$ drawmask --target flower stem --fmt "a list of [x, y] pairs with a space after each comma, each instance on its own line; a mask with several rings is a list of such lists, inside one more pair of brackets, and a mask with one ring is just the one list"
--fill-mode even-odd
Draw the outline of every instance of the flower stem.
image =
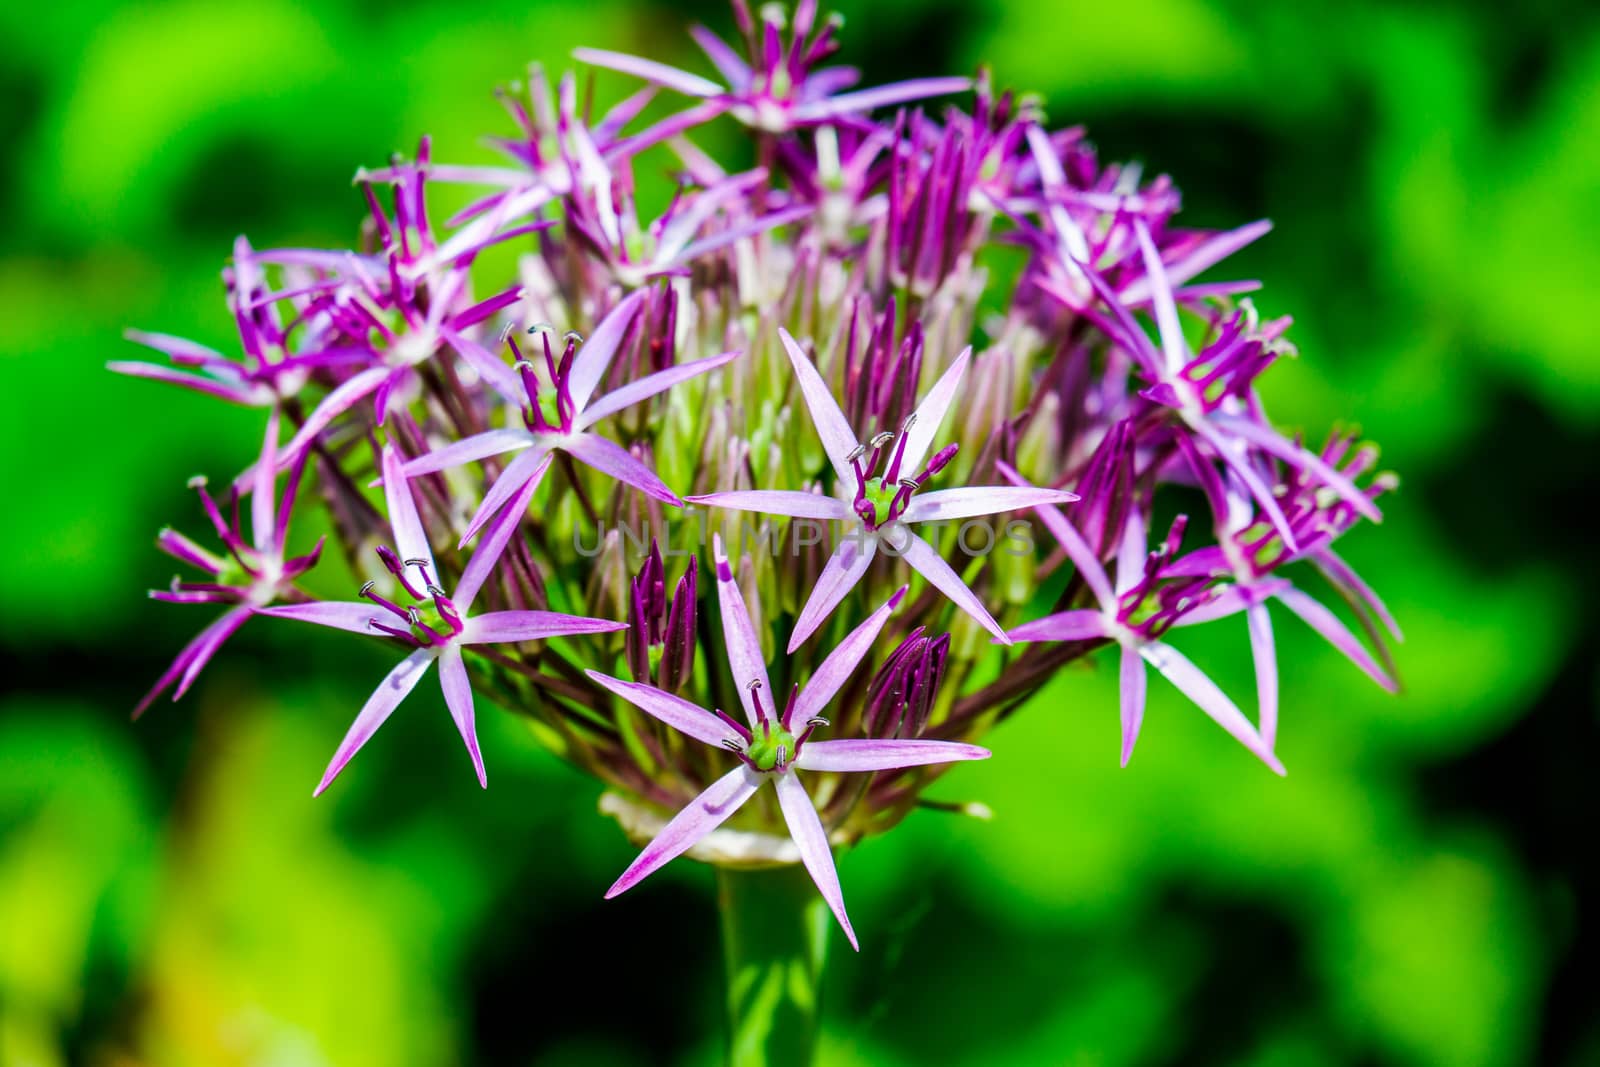
[[718, 869], [718, 895], [727, 974], [727, 1007], [729, 1015], [729, 1065], [736, 1067], [805, 1067], [814, 1061], [820, 1017], [820, 981], [824, 969], [831, 917], [804, 867], [796, 864], [757, 870]]

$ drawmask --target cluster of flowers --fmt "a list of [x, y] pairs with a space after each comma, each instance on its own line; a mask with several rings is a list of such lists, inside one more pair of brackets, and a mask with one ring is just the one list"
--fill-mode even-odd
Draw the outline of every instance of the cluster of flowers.
[[[226, 606], [144, 698], [187, 690], [221, 644], [254, 614], [295, 619], [384, 639], [403, 657], [360, 711], [319, 783], [323, 791], [433, 665], [480, 782], [487, 782], [474, 727], [474, 687], [527, 717], [540, 740], [611, 787], [601, 805], [648, 846], [611, 889], [615, 895], [681, 853], [724, 864], [803, 862], [852, 941], [830, 849], [893, 826], [946, 764], [990, 754], [973, 743], [1073, 660], [1112, 645], [1120, 651], [1122, 761], [1135, 748], [1151, 665], [1274, 771], [1278, 711], [1272, 599], [1312, 626], [1383, 686], [1396, 684], [1380, 631], [1394, 620], [1331, 546], [1392, 486], [1372, 448], [1341, 434], [1316, 451], [1272, 428], [1254, 383], [1286, 351], [1286, 320], [1262, 321], [1242, 295], [1257, 284], [1193, 279], [1266, 231], [1264, 222], [1225, 232], [1178, 228], [1176, 188], [1131, 166], [1102, 165], [1079, 129], [1048, 131], [1037, 104], [965, 79], [939, 78], [855, 91], [856, 71], [828, 65], [838, 27], [803, 0], [792, 15], [733, 2], [743, 53], [699, 27], [693, 33], [724, 83], [639, 58], [581, 49], [576, 58], [647, 83], [599, 119], [585, 112], [571, 74], [551, 86], [538, 69], [500, 94], [514, 129], [495, 141], [508, 166], [435, 164], [428, 150], [355, 178], [368, 210], [357, 249], [254, 249], [241, 237], [224, 278], [242, 349], [232, 357], [169, 335], [132, 334], [170, 361], [112, 366], [266, 411], [262, 454], [218, 499], [196, 483], [222, 552], [166, 529], [159, 547], [205, 575], [153, 596]], [[1258, 680], [1254, 720], [1167, 641], [1168, 630], [1244, 614]], [[301, 585], [324, 545], [291, 557], [287, 530], [309, 469], [324, 528], [368, 580], [353, 601], [319, 600]], [[1205, 503], [1211, 543], [1184, 552], [1182, 514], [1152, 550], [1148, 533], [1167, 486]], [[675, 169], [679, 186], [656, 218], [643, 218], [633, 169], [647, 154]], [[1367, 633], [1366, 641], [1279, 572], [1299, 560], [1318, 571]], [[743, 129], [758, 165], [729, 175], [693, 139]], [[482, 191], [443, 226], [428, 211], [440, 182]], [[970, 91], [969, 110], [905, 105]], [[646, 109], [681, 95], [691, 104], [644, 125]], [[714, 596], [699, 579], [702, 557], [714, 568]], [[876, 672], [857, 669], [887, 639]]]

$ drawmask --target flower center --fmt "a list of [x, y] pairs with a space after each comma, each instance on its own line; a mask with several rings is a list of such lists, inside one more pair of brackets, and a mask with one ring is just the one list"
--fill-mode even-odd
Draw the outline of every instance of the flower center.
[[[386, 545], [378, 550], [385, 567], [397, 578], [403, 595], [413, 601], [408, 607], [390, 600], [375, 592], [375, 582], [370, 581], [362, 586], [359, 595], [385, 610], [391, 616], [388, 620], [375, 616], [367, 621], [372, 628], [418, 647], [442, 647], [464, 630], [462, 617], [452, 602], [438, 586], [434, 585], [428, 571], [426, 560], [416, 559], [402, 561]], [[406, 567], [414, 567], [422, 574], [422, 589], [418, 590], [406, 574]]]
[[[852, 508], [868, 530], [875, 530], [895, 522], [904, 512], [914, 494], [926, 480], [940, 472], [957, 453], [960, 445], [952, 443], [939, 451], [918, 475], [912, 477], [904, 473], [906, 444], [916, 417], [914, 413], [906, 419], [899, 434], [884, 432], [874, 437], [865, 445], [859, 445], [849, 456], [857, 482]], [[885, 465], [882, 474], [876, 473], [881, 462]]]
[[509, 330], [504, 337], [515, 358], [515, 368], [521, 378], [525, 394], [522, 413], [526, 428], [535, 433], [570, 433], [576, 413], [569, 386], [569, 381], [573, 360], [583, 339], [574, 331], [564, 335], [565, 346], [560, 357], [556, 356], [550, 340], [554, 328], [545, 324], [534, 324], [527, 332], [540, 335], [543, 360], [542, 369], [526, 358]]
[[753, 737], [744, 755], [753, 767], [762, 771], [782, 770], [796, 757], [798, 746], [795, 736], [779, 724], [770, 722], [753, 731]]

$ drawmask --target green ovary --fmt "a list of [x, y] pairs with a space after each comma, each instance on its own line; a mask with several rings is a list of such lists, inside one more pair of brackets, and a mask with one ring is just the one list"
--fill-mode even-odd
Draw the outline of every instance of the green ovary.
[[877, 527], [889, 521], [892, 503], [899, 490], [897, 485], [887, 484], [881, 479], [867, 481], [863, 495], [873, 508], [872, 526]]
[[781, 726], [773, 724], [766, 727], [757, 726], [752, 740], [745, 755], [758, 770], [769, 771], [776, 769], [778, 765], [778, 748], [783, 748], [785, 763], [792, 761], [796, 754], [797, 743], [793, 735]]

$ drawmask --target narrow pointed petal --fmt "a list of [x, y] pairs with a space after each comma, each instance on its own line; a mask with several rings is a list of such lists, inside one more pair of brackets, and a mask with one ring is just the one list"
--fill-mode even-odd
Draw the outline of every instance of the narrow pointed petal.
[[734, 91], [742, 90], [752, 77], [750, 67], [738, 54], [719, 37], [703, 26], [697, 24], [691, 27], [689, 33]]
[[684, 498], [686, 502], [708, 506], [775, 516], [845, 521], [853, 520], [855, 516], [847, 504], [833, 497], [815, 493], [786, 490], [752, 490], [715, 493]]
[[[1271, 221], [1263, 219], [1227, 232], [1219, 233], [1198, 245], [1181, 258], [1168, 265], [1164, 273], [1168, 282], [1172, 286], [1182, 285], [1205, 270], [1257, 240], [1272, 229]], [[1121, 297], [1125, 306], [1135, 306], [1151, 299], [1152, 287], [1150, 276], [1142, 275], [1122, 290]]]
[[[1182, 627], [1211, 622], [1229, 617], [1261, 603], [1281, 590], [1289, 588], [1291, 584], [1287, 579], [1267, 579], [1241, 584], [1230, 584], [1220, 589], [1212, 599], [1198, 607], [1185, 612], [1174, 625]], [[1163, 576], [1172, 572], [1163, 570]]]
[[439, 655], [441, 685], [447, 706], [462, 738], [471, 759], [481, 787], [487, 788], [487, 780], [475, 727], [475, 708], [469, 679], [460, 649], [450, 644]]
[[904, 522], [944, 521], [996, 514], [1024, 508], [1073, 502], [1080, 498], [1074, 493], [1050, 489], [992, 486], [971, 486], [916, 494], [912, 499], [903, 516]]
[[258, 548], [268, 548], [275, 525], [276, 465], [274, 461], [277, 451], [279, 420], [278, 408], [274, 407], [269, 412], [261, 458], [256, 462], [251, 491], [251, 542]]
[[830, 652], [811, 677], [794, 702], [790, 720], [784, 724], [791, 727], [793, 723], [802, 723], [822, 713], [864, 658], [894, 611], [904, 599], [908, 587], [902, 586], [888, 601], [877, 609]]
[[612, 391], [599, 399], [582, 413], [574, 422], [575, 429], [582, 431], [606, 417], [665, 391], [678, 384], [722, 367], [738, 356], [740, 352], [729, 352], [723, 354], [673, 366], [630, 383]]
[[502, 360], [497, 358], [481, 345], [449, 326], [441, 327], [441, 336], [474, 371], [509, 403], [520, 404], [524, 395], [520, 377]]
[[320, 795], [331, 783], [417, 684], [435, 657], [433, 649], [418, 649], [410, 654], [387, 675], [358, 714], [338, 748], [313, 795]]
[[922, 399], [915, 410], [915, 420], [907, 436], [901, 469], [914, 474], [920, 469], [930, 447], [949, 412], [970, 361], [972, 349], [968, 345]]
[[542, 478], [553, 458], [552, 454], [544, 453], [540, 466], [523, 484], [507, 506], [499, 509], [489, 524], [487, 533], [475, 549], [456, 587], [454, 599], [458, 611], [465, 615], [469, 614], [476, 597], [504, 553], [511, 539], [519, 528]]
[[1228, 468], [1244, 485], [1250, 495], [1291, 553], [1298, 552], [1298, 542], [1277, 498], [1251, 462], [1244, 441], [1238, 437], [1230, 438], [1208, 420], [1199, 420], [1191, 426], [1198, 435], [1208, 443]]
[[1255, 728], [1237, 707], [1210, 678], [1174, 648], [1161, 642], [1153, 641], [1139, 646], [1140, 654], [1188, 697], [1276, 773], [1285, 774], [1282, 763], [1264, 742]]
[[630, 295], [615, 306], [602, 320], [580, 346], [571, 366], [568, 382], [571, 399], [577, 412], [584, 411], [595, 389], [602, 380], [647, 294], [644, 289]]
[[194, 390], [245, 406], [254, 406], [268, 403], [272, 397], [271, 390], [263, 386], [241, 383], [226, 382], [157, 365], [136, 361], [113, 361], [106, 364], [107, 369], [113, 373], [165, 382]]
[[1116, 596], [1120, 597], [1134, 587], [1144, 576], [1148, 550], [1146, 527], [1143, 518], [1136, 509], [1130, 509], [1125, 520], [1124, 530], [1117, 549], [1117, 570], [1114, 589]]
[[794, 766], [805, 770], [831, 772], [869, 772], [990, 758], [989, 750], [971, 744], [930, 740], [847, 739], [843, 740], [811, 741], [803, 745]]
[[665, 503], [680, 507], [684, 503], [652, 470], [625, 449], [610, 440], [591, 433], [569, 436], [560, 447], [573, 457]]
[[399, 468], [403, 477], [411, 478], [529, 447], [539, 441], [537, 436], [525, 430], [516, 428], [492, 429], [473, 435], [407, 461]]
[[931, 77], [890, 84], [833, 96], [795, 108], [793, 113], [796, 121], [810, 121], [869, 110], [879, 107], [937, 96], [966, 92], [971, 86], [970, 80], [962, 77]]
[[1381, 522], [1382, 514], [1372, 499], [1345, 475], [1334, 468], [1313, 452], [1297, 446], [1268, 427], [1262, 426], [1246, 418], [1222, 415], [1215, 415], [1210, 418], [1214, 425], [1235, 434], [1264, 451], [1296, 467], [1314, 474], [1372, 522]]
[[1377, 662], [1357, 637], [1325, 606], [1301, 590], [1291, 588], [1280, 591], [1277, 595], [1279, 600], [1381, 686], [1391, 692], [1398, 692], [1399, 684]]
[[467, 630], [458, 640], [465, 645], [517, 642], [548, 639], [554, 637], [610, 632], [626, 629], [627, 623], [539, 610], [508, 610], [477, 615], [468, 620]]
[[463, 547], [513, 498], [521, 495], [528, 485], [537, 486], [549, 468], [553, 457], [550, 451], [542, 445], [525, 450], [508, 464], [486, 494], [478, 510], [462, 535], [458, 547]]
[[910, 565], [954, 603], [983, 626], [1003, 644], [1010, 645], [1012, 640], [987, 610], [980, 599], [929, 543], [908, 531], [908, 542], [900, 554]]
[[174, 682], [180, 682], [173, 696], [174, 702], [182, 697], [221, 645], [238, 630], [251, 615], [251, 610], [244, 605], [229, 610], [210, 624], [188, 643], [135, 708], [131, 717], [138, 719], [154, 700]]
[[1351, 566], [1329, 548], [1324, 547], [1308, 556], [1317, 568], [1330, 583], [1347, 591], [1367, 606], [1383, 623], [1396, 641], [1403, 641], [1403, 635], [1394, 617], [1380, 597], [1355, 571]]
[[177, 363], [184, 365], [233, 365], [220, 352], [194, 341], [172, 335], [133, 329], [124, 331], [124, 337], [128, 340], [163, 353]]
[[859, 945], [846, 913], [841, 889], [827, 836], [811, 799], [795, 775], [785, 772], [774, 776], [780, 806], [792, 838], [799, 848], [802, 860], [825, 901], [835, 916], [853, 948], [859, 951]]
[[438, 574], [425, 528], [421, 520], [407, 480], [402, 471], [402, 460], [393, 445], [386, 445], [382, 454], [382, 468], [384, 479], [384, 490], [388, 516], [395, 539], [395, 549], [402, 561], [419, 560], [426, 564], [426, 578], [420, 573], [415, 575], [415, 586], [419, 589], [431, 581], [436, 581]]
[[1134, 227], [1143, 258], [1145, 273], [1150, 285], [1153, 312], [1156, 319], [1166, 368], [1171, 373], [1175, 373], [1190, 361], [1191, 357], [1187, 342], [1183, 336], [1166, 270], [1144, 221], [1136, 218]]
[[1013, 642], [1058, 641], [1081, 641], [1105, 638], [1110, 635], [1105, 616], [1101, 611], [1092, 609], [1078, 609], [1053, 614], [1018, 626], [1008, 632]]
[[611, 899], [628, 890], [671, 860], [682, 854], [732, 816], [756, 792], [764, 777], [743, 764], [711, 785], [673, 817], [607, 891], [604, 899]]
[[1126, 767], [1130, 759], [1140, 731], [1147, 701], [1147, 675], [1144, 661], [1136, 647], [1125, 645], [1121, 647], [1120, 676], [1120, 713], [1122, 738], [1121, 765]]
[[278, 465], [284, 465], [315, 439], [335, 418], [354, 407], [358, 402], [378, 389], [393, 372], [391, 368], [380, 366], [370, 368], [354, 375], [327, 394], [307, 418], [290, 442], [278, 454]]
[[851, 486], [855, 485], [855, 475], [849, 458], [859, 443], [844, 414], [815, 366], [791, 335], [780, 327], [779, 334], [793, 367], [799, 388], [824, 449], [840, 482]]
[[720, 747], [733, 735], [730, 727], [714, 714], [682, 698], [650, 685], [625, 681], [590, 670], [584, 671], [590, 679], [636, 707], [681, 733], [711, 746]]
[[730, 670], [749, 723], [753, 728], [759, 722], [754, 695], [749, 688], [751, 681], [759, 681], [764, 704], [770, 713], [777, 714], [777, 696], [772, 689], [759, 639], [755, 631], [729, 559], [726, 554], [719, 534], [713, 537], [713, 559], [716, 572], [719, 603]]
[[878, 549], [878, 538], [846, 533], [828, 560], [797, 620], [787, 648], [790, 654], [795, 653], [804, 642], [811, 637], [844, 598], [863, 577]]
[[698, 240], [687, 243], [671, 259], [673, 265], [688, 265], [703, 256], [741, 240], [786, 225], [806, 219], [815, 212], [811, 205], [805, 204], [776, 211], [749, 222], [718, 231]]
[[1269, 612], [1265, 604], [1257, 604], [1248, 609], [1247, 618], [1257, 683], [1258, 701], [1258, 728], [1264, 744], [1270, 748], [1275, 747], [1279, 707], [1279, 685], [1274, 636]]
[[307, 622], [359, 634], [372, 635], [379, 634], [368, 623], [383, 610], [368, 602], [317, 601], [307, 603], [276, 606], [258, 609], [258, 614]]
[[693, 97], [708, 97], [718, 95], [724, 91], [722, 87], [706, 79], [683, 70], [643, 58], [607, 50], [580, 47], [573, 50], [573, 58], [581, 62], [631, 75]]

